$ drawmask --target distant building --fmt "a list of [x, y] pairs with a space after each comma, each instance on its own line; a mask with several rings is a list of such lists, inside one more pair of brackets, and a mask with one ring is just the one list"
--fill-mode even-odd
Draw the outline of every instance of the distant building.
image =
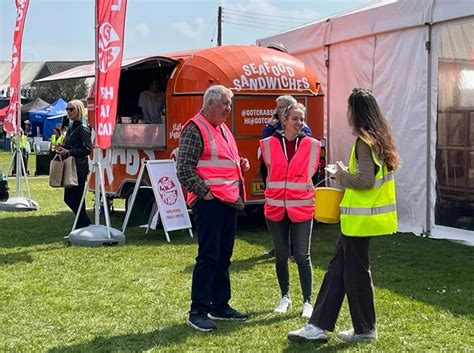
[[[83, 65], [93, 63], [93, 61], [48, 61], [46, 62], [22, 62], [21, 77], [21, 94], [23, 98], [33, 98], [34, 94], [34, 90], [30, 86], [33, 81]], [[11, 68], [11, 61], [0, 61], [0, 98], [9, 98], [9, 91]]]

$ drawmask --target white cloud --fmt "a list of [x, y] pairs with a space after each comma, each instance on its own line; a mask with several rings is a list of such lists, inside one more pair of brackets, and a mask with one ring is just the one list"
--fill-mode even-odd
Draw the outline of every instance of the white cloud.
[[199, 38], [203, 30], [204, 25], [204, 21], [203, 18], [199, 17], [191, 21], [182, 21], [175, 23], [171, 26], [183, 35], [188, 38], [195, 39]]
[[149, 28], [148, 24], [144, 23], [139, 23], [135, 28], [135, 29], [142, 37], [146, 37], [148, 36], [150, 32], [150, 28]]

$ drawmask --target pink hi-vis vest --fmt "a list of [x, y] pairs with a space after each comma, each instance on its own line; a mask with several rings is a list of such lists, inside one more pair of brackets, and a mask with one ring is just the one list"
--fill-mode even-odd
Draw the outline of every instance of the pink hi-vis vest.
[[[236, 142], [229, 128], [224, 123], [217, 126], [211, 125], [205, 117], [198, 113], [186, 123], [192, 121], [199, 127], [203, 141], [203, 150], [198, 163], [196, 171], [197, 173], [209, 187], [213, 195], [220, 200], [226, 202], [236, 202], [240, 193], [240, 187], [244, 182], [243, 175], [240, 166], [240, 156], [239, 156]], [[189, 191], [187, 198], [188, 205], [198, 197]], [[245, 189], [242, 187], [243, 193], [242, 198], [245, 203]]]
[[320, 153], [320, 141], [309, 137], [305, 137], [298, 141], [296, 151], [289, 164], [282, 148], [282, 141], [276, 137], [272, 136], [260, 141], [262, 156], [268, 170], [265, 193], [265, 204], [264, 209], [265, 217], [276, 222], [283, 220], [286, 211], [291, 222], [301, 222], [311, 220], [314, 215], [314, 187], [312, 181], [312, 177], [316, 171], [318, 166]]

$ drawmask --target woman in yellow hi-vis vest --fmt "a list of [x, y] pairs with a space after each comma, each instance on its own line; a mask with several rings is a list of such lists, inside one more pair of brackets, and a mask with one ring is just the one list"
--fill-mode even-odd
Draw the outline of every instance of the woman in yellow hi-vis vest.
[[60, 126], [58, 126], [54, 128], [53, 133], [50, 138], [50, 156], [52, 160], [56, 154], [56, 147], [61, 145], [63, 141], [63, 135]]
[[400, 165], [400, 159], [393, 140], [391, 130], [378, 105], [371, 91], [367, 89], [354, 88], [348, 100], [348, 122], [357, 138], [351, 152], [348, 170], [339, 162], [336, 177], [345, 188], [344, 196], [340, 205], [341, 215], [341, 233], [337, 241], [334, 254], [329, 264], [316, 301], [312, 315], [307, 325], [301, 329], [290, 332], [287, 337], [292, 341], [327, 340], [326, 331], [333, 331], [345, 294], [347, 296], [353, 328], [339, 333], [338, 337], [345, 341], [371, 341], [377, 339], [376, 323], [372, 281], [368, 254], [370, 237], [374, 236], [392, 234], [397, 232], [397, 219], [395, 193], [395, 185], [393, 173]]

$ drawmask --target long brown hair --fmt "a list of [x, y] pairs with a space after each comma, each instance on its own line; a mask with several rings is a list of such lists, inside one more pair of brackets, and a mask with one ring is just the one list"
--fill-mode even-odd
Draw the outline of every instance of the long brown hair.
[[400, 165], [400, 158], [395, 145], [390, 127], [379, 107], [378, 103], [370, 90], [361, 88], [354, 88], [348, 99], [348, 115], [349, 123], [354, 130], [356, 134], [365, 140], [375, 152], [378, 157], [386, 164], [389, 170], [396, 170]]

